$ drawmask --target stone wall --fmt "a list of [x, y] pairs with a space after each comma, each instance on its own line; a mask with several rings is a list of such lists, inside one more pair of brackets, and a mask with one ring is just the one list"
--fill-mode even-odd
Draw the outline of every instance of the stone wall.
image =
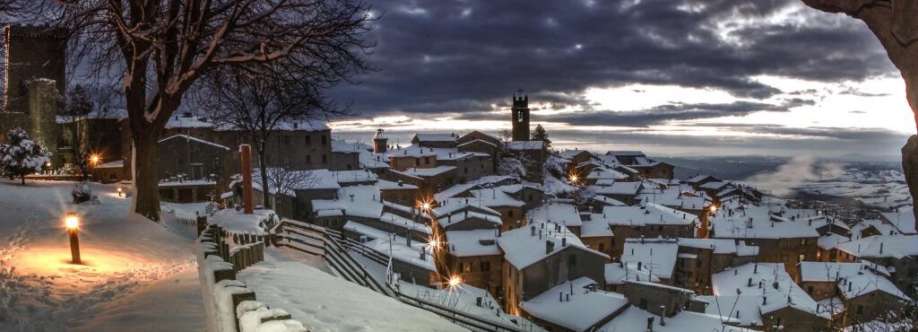
[[206, 225], [206, 219], [199, 218], [198, 222], [200, 233], [197, 249], [197, 255], [199, 274], [204, 300], [206, 319], [205, 325], [208, 332], [253, 332], [271, 328], [271, 331], [290, 332], [307, 330], [300, 322], [292, 319], [289, 313], [281, 309], [272, 309], [267, 305], [256, 300], [256, 294], [246, 287], [245, 283], [236, 279], [236, 273], [242, 269], [263, 260], [264, 241], [250, 236], [236, 235], [236, 240], [247, 243], [231, 250], [225, 241], [226, 233], [215, 225]]

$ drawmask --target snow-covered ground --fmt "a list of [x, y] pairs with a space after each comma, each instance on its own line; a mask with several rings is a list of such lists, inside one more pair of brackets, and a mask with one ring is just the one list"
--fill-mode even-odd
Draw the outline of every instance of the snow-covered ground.
[[[78, 205], [71, 204], [72, 182], [43, 182], [29, 181], [26, 186], [0, 179], [0, 331], [49, 331], [72, 330], [99, 331], [115, 330], [132, 331], [200, 331], [203, 312], [200, 293], [194, 267], [192, 225], [174, 222], [174, 217], [161, 224], [153, 223], [129, 212], [130, 200], [116, 195], [116, 185], [92, 184], [93, 194], [98, 196], [98, 203], [89, 202]], [[81, 215], [80, 238], [82, 265], [69, 264], [70, 250], [66, 232], [63, 227], [62, 216], [71, 210]]]
[[[238, 273], [238, 279], [244, 281], [256, 294], [258, 300], [274, 308], [280, 308], [291, 314], [293, 319], [300, 321], [312, 331], [321, 332], [330, 331], [467, 331], [430, 312], [403, 304], [397, 300], [331, 275], [312, 265], [321, 265], [321, 262], [308, 261], [309, 256], [294, 257], [288, 250], [277, 250], [272, 248], [265, 251], [265, 260]], [[305, 257], [307, 261], [300, 261]]]
[[774, 172], [760, 174], [747, 179], [746, 182], [773, 194], [784, 196], [789, 196], [795, 191], [811, 194], [850, 198], [858, 200], [868, 205], [888, 209], [911, 204], [910, 196], [902, 172], [894, 169], [879, 169], [875, 167], [852, 165], [842, 165], [830, 163], [817, 163], [810, 160], [792, 160]]

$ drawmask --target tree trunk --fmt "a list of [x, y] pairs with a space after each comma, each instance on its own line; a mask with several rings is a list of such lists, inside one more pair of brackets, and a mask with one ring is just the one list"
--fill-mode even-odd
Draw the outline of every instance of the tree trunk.
[[918, 218], [918, 136], [912, 135], [902, 149], [902, 166], [905, 174], [905, 178], [912, 198], [913, 208], [916, 218]]
[[25, 174], [21, 174], [20, 177], [21, 181], [21, 185], [25, 185]]
[[270, 191], [268, 178], [267, 173], [266, 159], [265, 144], [266, 146], [265, 140], [262, 139], [258, 145], [258, 149], [259, 167], [261, 178], [263, 197], [263, 205], [265, 209], [273, 208], [273, 204], [269, 204], [269, 200], [270, 196], [269, 191]]
[[157, 161], [158, 154], [156, 140], [156, 136], [152, 130], [142, 133], [132, 133], [133, 139], [133, 180], [135, 189], [133, 205], [134, 212], [154, 221], [160, 221], [160, 212], [158, 186]]

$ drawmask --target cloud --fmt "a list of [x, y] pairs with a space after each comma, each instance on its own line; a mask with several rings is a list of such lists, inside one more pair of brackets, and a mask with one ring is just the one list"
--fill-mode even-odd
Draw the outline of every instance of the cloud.
[[796, 188], [807, 182], [827, 179], [836, 178], [844, 174], [844, 164], [833, 162], [821, 162], [812, 156], [796, 156], [773, 172], [754, 175], [745, 181], [756, 187], [778, 196], [788, 196], [794, 193]]
[[[371, 37], [379, 43], [369, 60], [380, 70], [357, 78], [359, 85], [338, 87], [333, 95], [353, 102], [354, 111], [364, 114], [403, 113], [483, 112], [492, 110], [491, 105], [506, 102], [511, 93], [522, 87], [534, 99], [543, 98], [557, 107], [582, 106], [583, 100], [578, 99], [587, 88], [642, 84], [721, 89], [740, 98], [763, 100], [781, 92], [781, 86], [772, 86], [753, 79], [757, 75], [771, 75], [821, 81], [858, 80], [894, 70], [873, 36], [862, 26], [843, 16], [827, 14], [806, 8], [796, 0], [766, 1], [683, 1], [651, 0], [620, 3], [599, 1], [576, 3], [545, 1], [536, 6], [525, 0], [507, 1], [468, 0], [459, 2], [424, 2], [423, 7], [402, 1], [376, 1], [372, 3], [381, 14], [381, 20]], [[684, 112], [700, 112], [699, 117], [723, 111], [698, 108]], [[662, 108], [657, 111], [673, 113], [672, 109]]]

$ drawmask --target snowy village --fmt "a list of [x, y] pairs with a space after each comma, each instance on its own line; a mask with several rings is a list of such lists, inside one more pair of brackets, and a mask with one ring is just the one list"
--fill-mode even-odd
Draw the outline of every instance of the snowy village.
[[[490, 108], [492, 127], [467, 126], [453, 118], [442, 127], [404, 129], [337, 106], [327, 91], [361, 73], [372, 72], [372, 44], [364, 37], [388, 19], [364, 3], [348, 1], [168, 1], [82, 3], [0, 0], [0, 12], [18, 18], [55, 14], [58, 24], [11, 20], [4, 28], [4, 103], [0, 123], [0, 331], [197, 331], [222, 332], [367, 331], [590, 331], [594, 332], [783, 331], [915, 331], [918, 327], [918, 235], [915, 213], [918, 141], [911, 135], [894, 170], [877, 171], [846, 168], [800, 185], [807, 174], [790, 174], [796, 195], [780, 192], [757, 176], [730, 177], [668, 159], [655, 142], [618, 144], [623, 149], [601, 149], [566, 142], [545, 105], [557, 101], [525, 81], [497, 97]], [[918, 38], [918, 27], [895, 17], [918, 14], [918, 6], [890, 1], [892, 27], [878, 23], [869, 6], [853, 10], [843, 1], [791, 1], [806, 14], [846, 13], [845, 24], [866, 21], [903, 75], [916, 113], [915, 61], [918, 47], [886, 44], [881, 28]], [[111, 97], [85, 82], [78, 72], [114, 72], [116, 91]], [[391, 19], [428, 15], [432, 7], [392, 12]], [[603, 138], [587, 132], [581, 142], [599, 143]], [[726, 161], [710, 170], [743, 167]], [[479, 14], [470, 8], [458, 13], [460, 18]], [[704, 5], [686, 12], [704, 12]]]

